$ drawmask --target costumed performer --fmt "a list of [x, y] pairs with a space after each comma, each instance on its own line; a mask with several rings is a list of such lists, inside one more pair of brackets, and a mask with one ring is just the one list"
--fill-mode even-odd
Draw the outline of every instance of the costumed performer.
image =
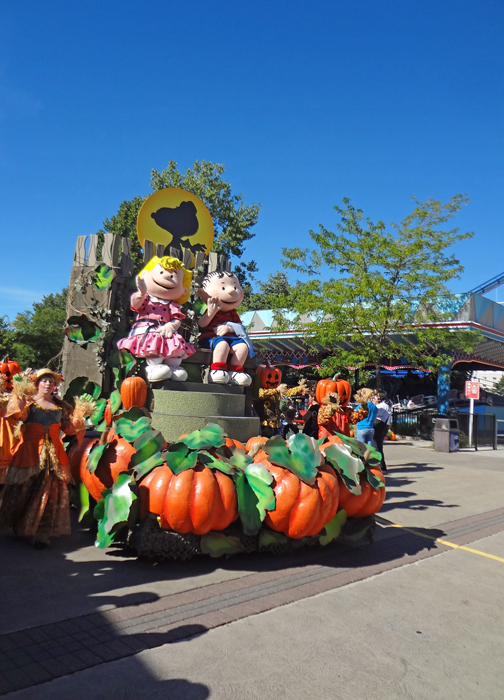
[[117, 348], [130, 351], [135, 357], [146, 358], [146, 377], [152, 382], [168, 380], [181, 381], [187, 380], [187, 373], [180, 365], [183, 360], [194, 353], [195, 349], [177, 332], [185, 316], [181, 311], [180, 305], [186, 302], [190, 295], [192, 272], [185, 269], [181, 261], [170, 256], [159, 257], [155, 255], [141, 271], [136, 279], [138, 291], [131, 295], [131, 309], [137, 313], [136, 319], [128, 336], [117, 343]]
[[13, 391], [6, 410], [6, 417], [17, 417], [21, 434], [6, 474], [0, 509], [0, 530], [13, 525], [16, 535], [33, 538], [36, 547], [46, 547], [51, 537], [70, 533], [70, 521], [68, 485], [70, 474], [67, 457], [60, 435], [60, 429], [70, 435], [77, 434], [78, 438], [84, 436], [84, 417], [91, 414], [95, 406], [94, 402], [79, 398], [75, 398], [75, 409], [55, 396], [53, 392], [61, 380], [60, 376], [46, 368], [38, 371], [29, 379], [21, 377], [13, 379]]
[[201, 329], [199, 340], [199, 347], [213, 350], [212, 361], [210, 366], [209, 381], [213, 383], [225, 384], [229, 383], [242, 386], [249, 386], [253, 380], [243, 369], [248, 356], [254, 356], [253, 346], [236, 310], [243, 300], [243, 291], [240, 283], [236, 275], [230, 272], [220, 271], [215, 271], [207, 274], [197, 295], [207, 303], [207, 309], [198, 322]]
[[[306, 389], [306, 379], [302, 378], [297, 386], [288, 388], [286, 383], [280, 383], [283, 376], [279, 367], [274, 367], [271, 372], [267, 373], [267, 378], [264, 382], [265, 386], [259, 388], [259, 396], [253, 401], [255, 409], [261, 421], [261, 435], [265, 437], [270, 437], [279, 433], [281, 425], [281, 411], [287, 402], [288, 398], [302, 394]], [[261, 375], [261, 384], [263, 382]]]
[[350, 421], [353, 414], [353, 409], [348, 406], [342, 406], [340, 395], [336, 392], [329, 392], [323, 398], [318, 412], [319, 438], [338, 434], [339, 433], [350, 437]]

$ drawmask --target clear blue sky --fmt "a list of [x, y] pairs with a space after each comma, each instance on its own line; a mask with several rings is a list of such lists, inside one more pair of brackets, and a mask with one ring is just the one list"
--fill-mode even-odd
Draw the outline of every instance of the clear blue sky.
[[501, 0], [308, 0], [227, 0], [176, 2], [169, 0], [117, 1], [18, 0], [0, 7], [0, 218], [1, 246], [0, 315], [13, 316], [44, 294], [59, 291], [67, 284], [76, 236], [97, 232], [105, 218], [114, 214], [122, 200], [149, 193], [150, 168], [162, 169], [173, 158], [183, 170], [198, 158], [224, 164], [234, 192], [243, 194], [247, 203], [262, 203], [261, 215], [245, 257], [259, 261], [261, 279], [280, 268], [280, 247], [307, 244], [307, 231], [321, 223], [332, 230], [336, 220], [332, 207], [347, 196], [373, 220], [398, 221], [411, 211], [411, 197], [447, 199], [457, 193], [467, 193], [472, 202], [455, 219], [462, 231], [474, 230], [474, 240], [461, 243], [453, 250], [467, 268], [461, 280], [453, 282], [453, 291], [464, 291], [504, 270], [503, 146], [504, 4]]

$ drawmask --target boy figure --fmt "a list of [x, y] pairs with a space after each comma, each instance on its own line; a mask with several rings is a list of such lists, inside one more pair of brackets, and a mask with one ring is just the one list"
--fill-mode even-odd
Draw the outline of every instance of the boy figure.
[[243, 292], [239, 280], [233, 273], [221, 271], [215, 271], [206, 275], [197, 294], [207, 303], [207, 309], [198, 322], [202, 331], [199, 337], [199, 344], [201, 348], [210, 348], [213, 352], [209, 376], [209, 382], [224, 384], [229, 383], [248, 387], [253, 379], [244, 371], [244, 364], [249, 354], [254, 355], [252, 344], [246, 332], [236, 311], [243, 299]]

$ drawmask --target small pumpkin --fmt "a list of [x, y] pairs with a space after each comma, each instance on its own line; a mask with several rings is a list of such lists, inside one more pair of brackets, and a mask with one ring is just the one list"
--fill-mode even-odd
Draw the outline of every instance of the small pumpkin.
[[[366, 477], [366, 473], [362, 473], [360, 478], [361, 494], [357, 495], [351, 493], [344, 484], [341, 484], [340, 493], [340, 507], [344, 509], [349, 517], [360, 518], [364, 518], [377, 513], [380, 509], [385, 499], [386, 493], [385, 487], [376, 489], [372, 487]], [[385, 482], [384, 476], [379, 468], [372, 468], [369, 470], [383, 482]]]
[[12, 383], [12, 379], [15, 374], [20, 374], [22, 370], [19, 364], [15, 361], [10, 360], [7, 355], [0, 364], [0, 374], [5, 375], [5, 385], [4, 390], [8, 392], [12, 391], [13, 386]]
[[260, 383], [261, 388], [266, 389], [273, 389], [279, 387], [281, 383], [282, 379], [282, 372], [279, 367], [259, 366], [256, 370], [257, 376], [259, 377]]
[[321, 404], [324, 397], [329, 393], [338, 393], [340, 400], [340, 404], [343, 408], [347, 406], [351, 398], [351, 390], [352, 392], [351, 384], [345, 380], [337, 380], [336, 375], [331, 380], [330, 378], [320, 380], [317, 384], [316, 391], [316, 398], [318, 403]]
[[135, 375], [134, 377], [128, 377], [121, 382], [120, 391], [121, 399], [125, 410], [127, 410], [134, 406], [139, 408], [143, 408], [147, 399], [147, 385], [144, 379]]
[[225, 445], [228, 447], [235, 447], [240, 449], [244, 451], [246, 451], [246, 446], [241, 442], [235, 439], [229, 438], [230, 437], [225, 437]]
[[261, 436], [254, 436], [249, 439], [246, 444], [245, 448], [247, 452], [251, 452], [254, 448], [258, 448], [262, 445], [267, 442], [268, 438]]
[[149, 512], [158, 515], [161, 528], [177, 531], [182, 534], [190, 532], [199, 535], [205, 534], [212, 530], [219, 531], [225, 529], [238, 517], [236, 488], [230, 477], [217, 470], [212, 470], [198, 462], [195, 468], [184, 470], [175, 476], [167, 465], [154, 468], [140, 483], [140, 517], [144, 519]]
[[132, 444], [120, 436], [114, 435], [103, 454], [94, 473], [92, 473], [86, 469], [87, 460], [81, 460], [80, 467], [80, 477], [92, 497], [98, 502], [101, 498], [103, 490], [110, 488], [116, 480], [119, 473], [127, 471], [132, 456], [136, 451]]
[[111, 403], [110, 399], [107, 399], [105, 408], [104, 412], [104, 416], [103, 416], [107, 427], [111, 427], [112, 423], [112, 410]]

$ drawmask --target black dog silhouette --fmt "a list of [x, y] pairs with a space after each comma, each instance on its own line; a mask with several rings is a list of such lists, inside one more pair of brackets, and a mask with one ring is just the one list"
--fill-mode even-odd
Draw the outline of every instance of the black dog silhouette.
[[169, 254], [169, 247], [180, 249], [182, 248], [190, 250], [194, 254], [205, 251], [205, 247], [202, 243], [192, 244], [187, 240], [184, 240], [192, 237], [198, 231], [199, 225], [196, 206], [192, 201], [183, 201], [179, 206], [174, 208], [164, 207], [159, 209], [151, 215], [157, 225], [172, 235], [172, 240], [165, 250], [165, 254]]

